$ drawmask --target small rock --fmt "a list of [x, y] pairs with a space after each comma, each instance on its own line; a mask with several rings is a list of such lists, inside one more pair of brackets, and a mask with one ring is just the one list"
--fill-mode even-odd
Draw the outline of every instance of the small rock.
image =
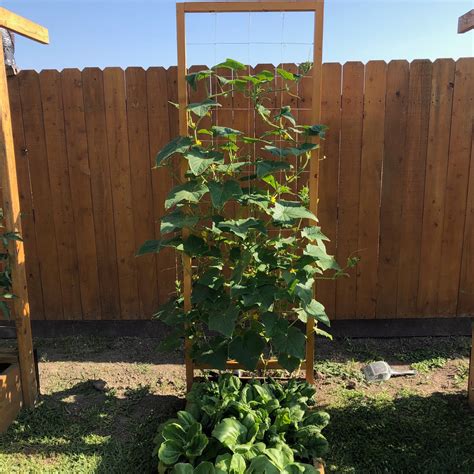
[[349, 381], [346, 385], [346, 389], [352, 390], [356, 389], [356, 382], [354, 381]]
[[104, 392], [108, 390], [107, 386], [107, 382], [103, 380], [94, 380], [93, 382], [92, 380], [92, 385], [97, 391]]

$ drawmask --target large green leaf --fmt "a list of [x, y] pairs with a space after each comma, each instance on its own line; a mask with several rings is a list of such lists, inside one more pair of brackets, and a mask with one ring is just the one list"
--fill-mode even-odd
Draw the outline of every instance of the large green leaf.
[[223, 221], [218, 224], [218, 228], [232, 233], [243, 239], [245, 239], [249, 230], [254, 229], [266, 234], [266, 229], [264, 225], [263, 221], [253, 218], [244, 219]]
[[264, 455], [260, 455], [252, 459], [249, 467], [246, 472], [246, 474], [280, 474], [280, 470], [269, 460], [269, 458]]
[[189, 85], [195, 90], [197, 89], [197, 85], [200, 80], [210, 77], [213, 73], [213, 71], [211, 70], [202, 70], [197, 72], [191, 73], [186, 75], [186, 80]]
[[163, 234], [169, 233], [186, 227], [191, 228], [195, 226], [199, 220], [199, 217], [195, 216], [185, 215], [181, 210], [176, 210], [171, 213], [165, 216], [161, 219], [160, 232]]
[[173, 467], [172, 474], [192, 474], [195, 472], [193, 467], [191, 464], [187, 463], [178, 463]]
[[296, 125], [296, 121], [294, 117], [291, 113], [291, 107], [289, 106], [285, 106], [280, 109], [279, 113], [275, 116], [275, 119], [286, 118], [292, 125]]
[[208, 461], [200, 463], [196, 468], [195, 467], [194, 474], [216, 474], [216, 470], [214, 466], [211, 462]]
[[290, 224], [296, 219], [310, 219], [316, 221], [318, 220], [315, 215], [297, 201], [285, 201], [281, 200], [281, 201], [276, 202], [272, 210], [271, 210], [274, 221], [284, 224]]
[[293, 463], [286, 465], [284, 469], [281, 472], [281, 474], [318, 474], [319, 472], [315, 467], [309, 464], [297, 463]]
[[322, 227], [315, 226], [311, 226], [309, 227], [305, 227], [301, 232], [301, 236], [311, 241], [320, 240], [324, 240], [329, 241], [330, 239], [322, 233], [321, 228]]
[[243, 336], [234, 337], [229, 345], [229, 356], [242, 364], [247, 370], [254, 370], [265, 346], [265, 340], [258, 334], [248, 330]]
[[284, 158], [290, 156], [299, 156], [306, 153], [318, 148], [318, 144], [308, 143], [304, 143], [296, 147], [285, 147], [281, 148], [271, 145], [266, 145], [263, 149], [280, 158]]
[[220, 470], [219, 473], [226, 474], [245, 474], [246, 465], [244, 457], [240, 454], [228, 454], [221, 455], [217, 457], [215, 465], [216, 469]]
[[217, 338], [213, 338], [210, 345], [196, 354], [195, 355], [195, 359], [200, 362], [208, 365], [213, 368], [223, 370], [225, 369], [228, 358], [228, 345], [227, 340], [221, 340]]
[[211, 202], [214, 207], [219, 209], [223, 207], [226, 202], [232, 199], [236, 199], [242, 196], [242, 190], [238, 182], [234, 180], [228, 180], [222, 183], [215, 181], [210, 181], [207, 183], [211, 197]]
[[302, 331], [294, 326], [289, 326], [286, 332], [277, 333], [271, 338], [272, 344], [279, 353], [283, 353], [301, 360], [304, 359], [306, 338]]
[[231, 450], [237, 446], [245, 442], [247, 433], [247, 428], [241, 423], [235, 419], [229, 418], [225, 418], [220, 423], [215, 426], [212, 432], [212, 436], [217, 439], [225, 446], [231, 449]]
[[273, 173], [278, 171], [291, 169], [293, 167], [287, 162], [283, 161], [261, 160], [256, 162], [256, 171], [257, 177], [262, 178], [272, 174]]
[[242, 135], [242, 132], [228, 127], [218, 126], [212, 126], [211, 129], [213, 136], [224, 137]]
[[136, 256], [139, 256], [151, 253], [156, 253], [163, 249], [163, 248], [168, 247], [178, 248], [182, 245], [182, 241], [181, 237], [175, 237], [168, 239], [150, 240], [145, 242], [139, 249]]
[[207, 115], [210, 111], [210, 110], [214, 108], [221, 107], [221, 105], [214, 100], [208, 98], [198, 103], [192, 103], [187, 106], [187, 110], [193, 113], [199, 117], [203, 117]]
[[169, 465], [174, 465], [178, 460], [183, 453], [183, 446], [180, 441], [170, 440], [165, 440], [161, 445], [158, 451], [158, 457], [164, 464]]
[[326, 313], [323, 305], [319, 302], [313, 299], [307, 304], [302, 304], [301, 310], [298, 310], [298, 315], [299, 319], [306, 323], [308, 315], [309, 316], [313, 317], [318, 321], [330, 327], [330, 321]]
[[188, 150], [184, 155], [184, 156], [188, 161], [191, 172], [196, 176], [200, 175], [206, 171], [212, 164], [222, 163], [224, 159], [223, 153], [215, 151], [208, 151], [193, 147]]
[[168, 195], [165, 202], [165, 208], [168, 209], [177, 204], [183, 202], [198, 203], [208, 190], [207, 186], [196, 181], [189, 181], [185, 183], [174, 187]]
[[163, 162], [171, 156], [176, 153], [184, 153], [192, 146], [193, 142], [189, 137], [184, 137], [178, 136], [167, 144], [156, 156], [155, 163], [156, 161], [156, 166], [161, 166]]
[[282, 68], [277, 68], [277, 74], [281, 77], [286, 80], [294, 81], [298, 79], [300, 76], [297, 74], [295, 74]]
[[265, 452], [266, 456], [271, 460], [273, 464], [281, 470], [288, 464], [294, 462], [293, 454], [291, 450], [287, 450], [276, 448], [268, 448]]
[[239, 308], [236, 306], [231, 306], [224, 313], [218, 312], [209, 314], [209, 329], [220, 333], [228, 337], [232, 336], [235, 327], [235, 323], [239, 314]]
[[303, 253], [313, 258], [318, 266], [323, 271], [331, 269], [334, 270], [339, 271], [340, 267], [333, 256], [327, 254], [326, 250], [323, 246], [319, 245], [308, 244], [305, 249]]
[[247, 68], [244, 64], [237, 61], [233, 59], [227, 58], [224, 62], [220, 63], [213, 67], [213, 69], [225, 68], [230, 69], [235, 71], [240, 70], [244, 70]]

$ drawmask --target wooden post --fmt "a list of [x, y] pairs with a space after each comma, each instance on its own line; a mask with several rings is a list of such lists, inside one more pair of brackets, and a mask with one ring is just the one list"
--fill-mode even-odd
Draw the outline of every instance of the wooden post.
[[[9, 250], [11, 257], [12, 281], [12, 292], [18, 297], [13, 300], [18, 348], [18, 354], [24, 407], [33, 408], [38, 395], [34, 359], [25, 265], [24, 244], [19, 241], [10, 241]], [[5, 224], [8, 231], [22, 233], [18, 185], [9, 100], [7, 78], [4, 63], [3, 46], [0, 50], [0, 154]], [[42, 27], [8, 11], [0, 7], [0, 26], [42, 43], [48, 43], [48, 31]]]
[[458, 34], [466, 33], [467, 32], [473, 29], [474, 29], [474, 9], [473, 9], [461, 16], [458, 20]]
[[[322, 42], [323, 38], [323, 22], [324, 0], [295, 1], [291, 0], [254, 0], [252, 1], [207, 2], [193, 2], [177, 3], [177, 30], [179, 129], [180, 136], [186, 136], [188, 132], [188, 127], [186, 107], [188, 99], [187, 94], [187, 86], [185, 78], [187, 71], [186, 66], [185, 17], [186, 13], [200, 13], [225, 12], [229, 13], [242, 12], [313, 12], [315, 16], [314, 27], [314, 46], [312, 75], [313, 81], [312, 118], [313, 124], [319, 124], [321, 115]], [[309, 383], [314, 383], [314, 318], [309, 317], [306, 327], [305, 369], [306, 379]], [[319, 150], [315, 150], [310, 165], [310, 210], [315, 214], [317, 213], [318, 199]], [[183, 277], [184, 307], [185, 311], [190, 311], [191, 307], [192, 260], [183, 254]], [[204, 364], [194, 364], [190, 356], [191, 341], [186, 340], [185, 347], [186, 380], [188, 392], [192, 386], [195, 368], [213, 369]], [[281, 368], [276, 360], [270, 360], [261, 365], [266, 367]], [[229, 369], [235, 369], [241, 366], [234, 361], [229, 361], [225, 366]], [[182, 180], [187, 170], [187, 163], [183, 162], [180, 172], [180, 176]], [[187, 236], [187, 232], [183, 230], [183, 237]]]

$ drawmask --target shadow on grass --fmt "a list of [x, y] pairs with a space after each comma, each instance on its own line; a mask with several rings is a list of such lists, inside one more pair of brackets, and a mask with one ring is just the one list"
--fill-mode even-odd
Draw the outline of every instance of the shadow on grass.
[[3, 461], [0, 471], [6, 472], [92, 472], [100, 474], [119, 473], [141, 473], [156, 472], [156, 461], [152, 458], [153, 440], [159, 424], [175, 414], [184, 404], [184, 400], [174, 396], [151, 394], [148, 386], [126, 391], [125, 397], [117, 397], [114, 392], [100, 392], [93, 388], [91, 381], [85, 381], [66, 390], [42, 397], [37, 407], [32, 410], [24, 410], [6, 433], [0, 436], [0, 452], [4, 457], [10, 455], [10, 461]]
[[474, 414], [468, 409], [465, 394], [446, 394], [436, 393], [428, 397], [409, 395], [394, 399], [385, 396], [369, 397], [360, 392], [347, 392], [340, 406], [330, 408], [331, 422], [325, 431], [332, 450], [327, 457], [328, 472], [347, 473], [470, 473], [474, 472]]

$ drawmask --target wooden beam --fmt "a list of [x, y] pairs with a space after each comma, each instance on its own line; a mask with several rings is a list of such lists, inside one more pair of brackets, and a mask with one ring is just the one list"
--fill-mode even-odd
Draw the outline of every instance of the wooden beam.
[[[282, 366], [277, 362], [279, 361], [275, 359], [259, 360], [257, 364], [257, 369], [280, 370], [284, 370]], [[225, 366], [227, 370], [244, 370], [247, 368], [240, 363], [234, 360], [228, 360]], [[208, 364], [195, 363], [194, 368], [199, 370], [203, 370], [216, 369]], [[302, 361], [300, 368], [302, 371], [306, 366], [306, 362]]]
[[258, 0], [257, 1], [241, 2], [189, 2], [183, 3], [184, 12], [189, 13], [236, 12], [270, 12], [275, 11], [296, 12], [312, 12], [323, 6], [324, 0], [303, 1], [295, 0], [274, 0], [272, 1]]
[[44, 44], [49, 44], [49, 34], [47, 29], [21, 16], [17, 15], [2, 7], [0, 7], [0, 26], [31, 39]]
[[461, 16], [458, 20], [458, 34], [461, 34], [466, 32], [469, 31], [474, 28], [474, 9], [473, 9]]
[[[20, 241], [10, 241], [9, 250], [11, 261], [12, 291], [17, 297], [13, 299], [18, 347], [18, 357], [20, 365], [24, 406], [30, 408], [34, 405], [38, 394], [33, 349], [25, 263], [24, 244]], [[0, 149], [1, 177], [3, 197], [3, 209], [6, 228], [10, 231], [22, 234], [18, 185], [8, 90], [7, 78], [5, 69], [2, 65], [0, 69]], [[3, 48], [0, 48], [0, 65], [4, 64]]]

